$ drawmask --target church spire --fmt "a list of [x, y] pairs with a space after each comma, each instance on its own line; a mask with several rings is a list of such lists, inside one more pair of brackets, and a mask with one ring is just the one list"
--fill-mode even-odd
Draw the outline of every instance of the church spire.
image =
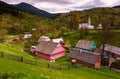
[[88, 25], [91, 25], [91, 20], [89, 16], [88, 21]]

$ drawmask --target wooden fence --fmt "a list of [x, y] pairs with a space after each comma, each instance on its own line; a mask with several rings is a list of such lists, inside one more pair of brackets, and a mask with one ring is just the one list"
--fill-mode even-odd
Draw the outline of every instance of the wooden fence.
[[68, 70], [66, 69], [77, 68], [81, 66], [79, 65], [74, 65], [64, 66], [56, 65], [51, 63], [47, 63], [34, 60], [27, 59], [21, 56], [19, 56], [15, 55], [2, 52], [0, 52], [0, 56], [1, 58], [5, 58], [13, 60], [20, 62], [26, 63], [27, 64], [34, 65], [42, 67], [50, 68], [60, 70]]

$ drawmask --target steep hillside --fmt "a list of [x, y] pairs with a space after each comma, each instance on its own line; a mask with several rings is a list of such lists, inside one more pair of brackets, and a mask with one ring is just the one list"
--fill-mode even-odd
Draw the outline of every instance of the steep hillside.
[[6, 13], [7, 13], [11, 14], [15, 16], [20, 15], [19, 11], [21, 11], [16, 8], [4, 2], [0, 1], [0, 15]]
[[63, 13], [59, 15], [56, 19], [57, 21], [61, 23], [65, 23], [68, 24], [70, 19], [71, 13], [73, 12], [77, 12], [79, 15], [80, 19], [80, 23], [87, 22], [88, 22], [88, 18], [90, 17], [92, 21], [92, 24], [97, 27], [99, 23], [104, 23], [106, 19], [106, 23], [109, 24], [106, 26], [110, 26], [111, 22], [113, 22], [113, 26], [116, 28], [120, 28], [119, 24], [120, 26], [120, 9], [118, 8], [109, 8], [105, 7], [103, 8], [94, 8], [82, 11], [72, 11], [68, 13]]
[[116, 6], [112, 7], [114, 8], [120, 8], [120, 5]]
[[11, 33], [14, 34], [18, 34], [22, 33], [23, 34], [25, 32], [32, 32], [32, 28], [36, 28], [37, 30], [35, 31], [39, 32], [39, 28], [42, 27], [49, 27], [49, 28], [53, 25], [51, 24], [55, 24], [54, 21], [48, 19], [43, 17], [44, 16], [37, 16], [32, 14], [28, 12], [23, 11], [16, 8], [11, 5], [8, 4], [1, 1], [0, 2], [0, 29], [4, 29], [7, 30], [7, 31], [10, 35]]
[[52, 19], [53, 18], [54, 18], [56, 14], [51, 14], [43, 10], [41, 10], [29, 4], [22, 2], [22, 3], [14, 5], [12, 5], [19, 9], [25, 11], [29, 12], [33, 14], [41, 16]]

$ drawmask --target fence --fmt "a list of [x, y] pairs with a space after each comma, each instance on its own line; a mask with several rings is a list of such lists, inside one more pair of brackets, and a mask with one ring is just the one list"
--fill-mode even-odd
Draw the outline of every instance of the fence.
[[47, 63], [34, 60], [27, 59], [21, 56], [19, 56], [15, 55], [2, 52], [0, 52], [0, 56], [1, 58], [5, 58], [13, 60], [20, 62], [26, 63], [27, 64], [34, 65], [42, 67], [50, 68], [60, 70], [68, 70], [66, 69], [77, 68], [81, 66], [79, 65], [74, 65], [64, 66], [56, 65], [51, 63]]

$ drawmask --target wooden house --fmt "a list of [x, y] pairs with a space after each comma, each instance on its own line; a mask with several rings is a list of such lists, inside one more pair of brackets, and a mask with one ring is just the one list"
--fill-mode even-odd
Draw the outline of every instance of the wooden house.
[[77, 44], [76, 43], [76, 47], [81, 49], [82, 50], [86, 52], [92, 51], [96, 48], [96, 44], [92, 41], [84, 40], [79, 40]]
[[61, 44], [52, 42], [52, 41], [47, 42], [45, 41], [41, 41], [37, 47], [36, 48], [36, 56], [37, 56], [44, 59], [51, 61], [53, 61], [59, 58], [64, 56], [65, 54], [65, 49]]
[[[108, 63], [109, 63], [108, 67], [110, 67], [112, 63], [116, 62], [120, 62], [120, 48], [118, 47], [106, 44], [105, 44], [103, 56], [104, 59], [104, 57], [108, 59]], [[102, 46], [103, 46], [102, 44], [101, 48], [102, 50]], [[120, 64], [119, 63], [119, 65], [120, 65]], [[120, 70], [120, 67], [119, 68]]]
[[98, 55], [100, 54], [89, 52], [91, 53], [87, 53], [83, 51], [80, 51], [80, 49], [74, 48], [72, 50], [71, 48], [70, 55], [70, 59], [73, 64], [80, 64], [90, 67], [97, 69], [99, 69], [101, 64], [101, 55]]
[[[119, 56], [120, 56], [120, 48], [118, 47], [106, 44], [105, 43], [104, 51], [106, 51], [108, 53], [113, 53]], [[115, 56], [114, 54], [113, 56]], [[101, 47], [102, 49], [102, 46]]]
[[45, 41], [51, 41], [51, 39], [47, 36], [40, 36], [39, 40], [38, 41], [38, 42]]
[[32, 33], [31, 35], [28, 31], [26, 34], [25, 32], [24, 39], [30, 39], [32, 37]]
[[56, 43], [60, 43], [63, 42], [64, 44], [64, 42], [63, 38], [55, 38], [57, 39], [52, 39], [52, 41]]

